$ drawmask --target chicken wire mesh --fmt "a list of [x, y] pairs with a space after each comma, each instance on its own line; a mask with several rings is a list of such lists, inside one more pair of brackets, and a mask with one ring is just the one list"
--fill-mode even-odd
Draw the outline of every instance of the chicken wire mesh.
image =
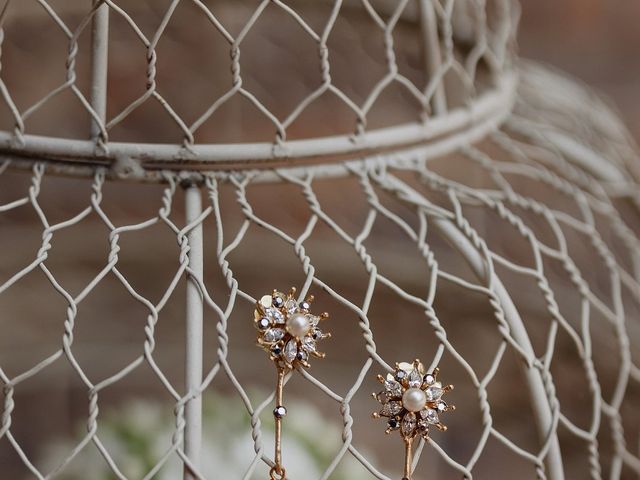
[[[209, 391], [224, 392], [229, 405], [240, 402], [249, 422], [242, 433], [255, 453], [236, 466], [235, 478], [265, 478], [273, 460], [264, 422], [271, 414], [272, 368], [256, 348], [251, 322], [254, 300], [272, 289], [298, 285], [301, 297], [313, 291], [319, 307], [331, 312], [333, 337], [324, 362], [291, 376], [288, 393], [316, 407], [340, 432], [318, 477], [332, 479], [338, 466], [353, 458], [369, 478], [395, 478], [402, 454], [368, 417], [375, 374], [415, 355], [447, 372], [459, 410], [447, 419], [451, 430], [421, 445], [415, 459], [415, 477], [635, 478], [640, 474], [638, 404], [640, 372], [637, 366], [639, 279], [636, 148], [616, 116], [591, 93], [559, 75], [510, 58], [514, 18], [511, 2], [262, 2], [235, 4], [172, 1], [165, 5], [106, 2], [94, 5], [46, 2], [4, 4], [2, 93], [5, 100], [0, 199], [3, 256], [0, 285], [3, 336], [0, 369], [3, 392], [0, 457], [9, 478], [65, 478], [88, 450], [98, 452], [93, 469], [106, 469], [106, 478], [159, 478], [175, 464], [184, 464], [185, 478], [219, 478], [198, 441], [202, 424], [199, 402]], [[173, 426], [143, 474], [131, 474], [120, 450], [104, 442], [105, 407], [120, 411], [134, 394], [161, 399]], [[11, 16], [41, 28], [35, 52], [55, 48], [44, 25], [52, 24], [66, 46], [61, 57], [44, 56], [45, 72], [56, 70], [65, 77], [61, 87], [18, 82], [28, 70], [12, 57], [6, 39], [25, 31]], [[55, 439], [53, 413], [69, 415], [62, 423], [72, 441], [68, 450], [45, 463], [40, 450]], [[204, 72], [184, 69], [191, 53], [212, 43], [221, 49]], [[269, 12], [273, 15], [256, 38], [281, 54], [263, 58], [247, 42]], [[311, 55], [304, 55], [292, 37], [294, 30], [309, 38]], [[220, 36], [217, 42], [204, 41], [196, 16]], [[360, 36], [379, 31], [380, 58]], [[222, 92], [203, 108], [199, 86]], [[174, 44], [163, 75], [162, 40], [169, 37]], [[142, 94], [131, 101], [130, 85], [142, 78]], [[383, 91], [394, 83], [402, 90], [383, 100]], [[290, 46], [304, 65], [284, 59]], [[226, 83], [218, 80], [220, 65], [231, 71]], [[244, 105], [222, 110], [233, 98], [244, 98]], [[150, 180], [159, 184], [111, 182], [116, 179]], [[195, 48], [180, 49], [187, 34]], [[319, 110], [303, 115], [321, 97]], [[134, 65], [136, 43], [143, 62]], [[209, 439], [219, 449], [226, 438]], [[81, 434], [68, 426], [83, 423]], [[356, 58], [369, 61], [353, 69]], [[346, 107], [341, 112], [327, 97]]]
[[[83, 2], [58, 2], [37, 2], [15, 5], [7, 3], [3, 15], [4, 33], [43, 56], [49, 81], [25, 84], [24, 79], [42, 73], [42, 64], [13, 61], [10, 45], [4, 44], [2, 97], [6, 106], [4, 131], [0, 140], [3, 148], [28, 157], [46, 157], [67, 171], [81, 172], [83, 163], [111, 165], [113, 174], [153, 178], [160, 168], [238, 168], [240, 164], [291, 162], [298, 158], [327, 160], [409, 145], [452, 134], [471, 124], [486, 128], [507, 112], [514, 83], [508, 74], [514, 19], [509, 2], [434, 2], [405, 0], [401, 2], [230, 2], [153, 2], [143, 7], [137, 2], [96, 2], [92, 10]], [[36, 43], [19, 25], [30, 20], [44, 31]], [[49, 122], [45, 110], [57, 108], [55, 125]], [[108, 106], [106, 96], [108, 83], [119, 85], [110, 91]], [[85, 140], [91, 123], [94, 141]], [[154, 129], [140, 129], [147, 122], [153, 122]]]

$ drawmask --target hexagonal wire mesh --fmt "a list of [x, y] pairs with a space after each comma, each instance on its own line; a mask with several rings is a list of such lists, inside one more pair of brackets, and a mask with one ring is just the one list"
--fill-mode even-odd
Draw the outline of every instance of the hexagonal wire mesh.
[[[494, 1], [228, 2], [61, 2], [42, 1], [5, 3], [2, 15], [2, 185], [0, 203], [3, 259], [0, 282], [3, 336], [0, 380], [4, 383], [0, 454], [10, 478], [64, 478], [89, 449], [100, 453], [91, 469], [107, 468], [107, 478], [156, 478], [182, 462], [185, 478], [217, 478], [201, 446], [202, 397], [215, 390], [242, 402], [248, 423], [243, 431], [255, 454], [236, 467], [236, 478], [264, 478], [273, 461], [262, 423], [273, 399], [270, 363], [255, 348], [250, 318], [254, 300], [275, 287], [299, 286], [301, 299], [311, 290], [335, 319], [327, 359], [295, 374], [286, 388], [338, 425], [334, 454], [321, 465], [319, 478], [329, 478], [351, 457], [373, 478], [393, 478], [401, 456], [365, 416], [371, 409], [372, 375], [418, 355], [431, 366], [439, 365], [456, 388], [449, 432], [420, 443], [414, 464], [416, 478], [524, 475], [539, 478], [627, 478], [640, 473], [638, 415], [640, 371], [637, 366], [639, 278], [636, 150], [620, 122], [596, 97], [575, 83], [532, 65], [512, 61], [517, 7], [507, 0]], [[105, 442], [103, 407], [118, 412], [133, 396], [162, 397], [174, 425], [143, 473], [130, 473], [122, 451]], [[42, 446], [57, 440], [46, 430], [61, 426], [38, 414], [44, 401], [68, 414], [63, 428], [75, 440], [49, 464], [41, 459]], [[87, 426], [81, 435], [72, 432], [79, 418]], [[215, 448], [223, 448], [225, 438], [210, 439]]]

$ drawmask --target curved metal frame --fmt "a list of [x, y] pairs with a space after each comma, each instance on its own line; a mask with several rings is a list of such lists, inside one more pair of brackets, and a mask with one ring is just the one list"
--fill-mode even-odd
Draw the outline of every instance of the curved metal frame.
[[34, 161], [48, 161], [52, 171], [65, 174], [90, 174], [97, 165], [109, 168], [115, 177], [141, 180], [159, 180], [161, 170], [193, 171], [214, 170], [230, 170], [325, 164], [379, 154], [421, 147], [434, 147], [449, 143], [452, 138], [459, 138], [450, 150], [468, 142], [465, 133], [479, 130], [486, 133], [502, 122], [510, 114], [515, 98], [517, 75], [510, 73], [499, 79], [496, 88], [485, 93], [469, 106], [451, 110], [443, 116], [436, 116], [424, 124], [412, 123], [367, 132], [357, 137], [345, 135], [292, 141], [279, 145], [271, 143], [217, 144], [203, 144], [186, 147], [173, 144], [146, 144], [109, 142], [107, 152], [101, 152], [95, 141], [56, 138], [25, 134], [20, 145], [13, 134], [0, 131], [0, 155], [15, 161], [14, 165], [30, 168]]

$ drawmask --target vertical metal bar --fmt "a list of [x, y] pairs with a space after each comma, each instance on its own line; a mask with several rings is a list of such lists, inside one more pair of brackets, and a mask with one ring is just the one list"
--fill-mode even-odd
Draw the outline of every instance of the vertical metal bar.
[[[441, 67], [442, 59], [440, 49], [440, 40], [438, 36], [438, 27], [436, 14], [431, 0], [418, 0], [419, 4], [419, 9], [421, 40], [424, 66], [428, 82], [434, 77]], [[447, 104], [444, 85], [444, 78], [436, 87], [432, 100], [432, 106], [435, 114], [444, 114], [447, 110]]]
[[[203, 229], [201, 223], [190, 230], [188, 234], [188, 240], [190, 249], [188, 254], [191, 273], [187, 279], [186, 292], [186, 344], [185, 385], [187, 393], [193, 393], [201, 386], [203, 371], [203, 298], [197, 282], [203, 280]], [[185, 423], [184, 450], [186, 455], [195, 467], [199, 467], [200, 461], [202, 430], [202, 399], [200, 394], [186, 403], [185, 408]], [[185, 190], [186, 218], [188, 224], [196, 220], [202, 212], [202, 202], [200, 189], [196, 186], [190, 186]], [[196, 476], [191, 471], [185, 464], [183, 480], [194, 480]]]
[[[527, 386], [540, 442], [544, 442], [550, 437], [549, 448], [544, 460], [547, 475], [550, 480], [564, 480], [564, 473], [562, 457], [557, 432], [553, 428], [551, 407], [548, 400], [543, 378], [538, 370], [530, 368], [522, 362], [520, 364], [525, 382]], [[482, 256], [470, 240], [448, 219], [435, 219], [434, 225], [447, 241], [461, 253], [478, 278], [485, 279], [487, 275], [486, 268]], [[519, 313], [509, 294], [499, 278], [494, 278], [494, 288], [504, 310], [505, 318], [509, 324], [513, 338], [530, 358], [535, 358], [535, 353], [526, 329]]]
[[[91, 75], [90, 103], [97, 115], [104, 124], [106, 118], [107, 92], [108, 52], [109, 26], [109, 8], [107, 4], [102, 4], [95, 12], [92, 22], [92, 42]], [[100, 126], [92, 117], [91, 124], [91, 138], [96, 141], [100, 135]], [[99, 0], [93, 0], [94, 5]]]

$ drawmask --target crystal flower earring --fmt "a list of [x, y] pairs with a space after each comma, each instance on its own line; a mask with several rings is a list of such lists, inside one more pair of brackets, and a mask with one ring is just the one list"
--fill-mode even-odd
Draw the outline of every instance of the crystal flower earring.
[[439, 368], [430, 373], [425, 373], [424, 366], [417, 358], [413, 363], [397, 363], [394, 373], [390, 373], [385, 377], [378, 375], [378, 380], [385, 386], [381, 392], [371, 394], [382, 406], [381, 410], [373, 413], [374, 418], [388, 418], [386, 434], [398, 429], [405, 443], [405, 460], [403, 480], [411, 480], [413, 456], [413, 441], [419, 434], [426, 440], [429, 435], [429, 428], [432, 426], [442, 431], [446, 431], [447, 427], [440, 422], [440, 415], [444, 412], [455, 410], [455, 406], [449, 405], [442, 399], [442, 395], [454, 389], [453, 385], [442, 386], [438, 378]]
[[318, 316], [312, 314], [310, 310], [313, 296], [309, 296], [305, 301], [298, 303], [295, 298], [296, 289], [292, 287], [287, 295], [274, 289], [273, 294], [264, 296], [257, 302], [254, 314], [256, 327], [258, 331], [257, 344], [267, 352], [277, 368], [276, 405], [273, 411], [275, 422], [275, 449], [274, 464], [270, 471], [270, 480], [286, 480], [286, 473], [282, 463], [281, 441], [282, 419], [286, 416], [287, 411], [283, 404], [283, 388], [286, 375], [300, 365], [306, 368], [310, 367], [309, 360], [311, 356], [322, 358], [326, 355], [317, 350], [317, 341], [331, 337], [330, 333], [324, 333], [318, 326], [321, 321], [329, 317], [328, 313], [323, 313]]

